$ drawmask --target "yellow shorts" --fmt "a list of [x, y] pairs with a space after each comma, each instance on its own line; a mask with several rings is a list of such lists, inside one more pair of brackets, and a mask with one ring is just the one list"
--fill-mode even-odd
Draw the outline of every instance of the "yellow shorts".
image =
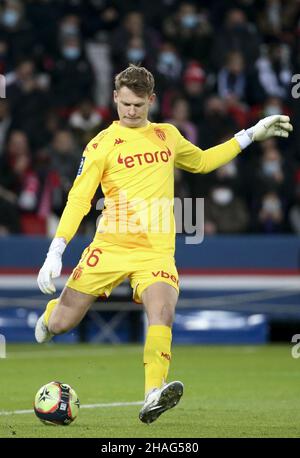
[[67, 282], [66, 286], [78, 291], [98, 297], [108, 298], [114, 288], [128, 278], [133, 289], [133, 301], [141, 303], [141, 295], [145, 288], [157, 282], [164, 282], [170, 284], [179, 292], [179, 286], [178, 275], [173, 256], [156, 252], [143, 250], [139, 248], [126, 248], [110, 244], [106, 242], [94, 240], [83, 252], [80, 260], [78, 264], [74, 269]]

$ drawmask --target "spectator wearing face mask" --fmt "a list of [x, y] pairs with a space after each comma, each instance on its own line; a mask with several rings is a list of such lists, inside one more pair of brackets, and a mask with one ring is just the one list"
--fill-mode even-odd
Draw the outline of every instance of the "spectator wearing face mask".
[[280, 185], [284, 180], [284, 176], [282, 168], [282, 158], [279, 150], [274, 148], [275, 149], [267, 149], [263, 154], [260, 171], [261, 176], [265, 179], [271, 182], [271, 184], [276, 184]]
[[155, 60], [154, 61], [153, 55], [149, 54], [147, 46], [142, 36], [134, 36], [129, 39], [127, 46], [122, 55], [118, 60], [115, 65], [115, 71], [119, 71], [126, 66], [131, 63], [136, 65], [145, 66], [148, 68], [153, 68]]
[[35, 47], [34, 30], [31, 24], [26, 17], [24, 3], [18, 0], [7, 0], [2, 8], [0, 16], [0, 38], [8, 43], [10, 48], [10, 52], [13, 62], [15, 62], [22, 56], [31, 56]]
[[180, 79], [181, 75], [182, 67], [182, 61], [179, 56], [176, 47], [170, 42], [164, 42], [161, 47], [159, 52], [157, 56], [156, 69], [157, 74], [158, 78], [158, 85], [162, 78], [165, 82], [165, 87], [168, 87], [168, 83], [178, 83]]
[[261, 116], [268, 116], [280, 114], [280, 113], [289, 114], [287, 108], [284, 104], [281, 98], [276, 96], [271, 96], [266, 99], [263, 105]]
[[275, 191], [287, 201], [289, 200], [292, 194], [292, 179], [290, 169], [288, 166], [276, 144], [270, 143], [268, 147], [264, 150], [254, 173], [254, 177], [255, 187], [252, 186], [254, 199], [256, 200], [270, 189]]
[[81, 33], [80, 26], [80, 19], [78, 15], [73, 14], [69, 14], [69, 15], [64, 16], [60, 23], [59, 28], [59, 37], [60, 41], [67, 37], [71, 37], [73, 36], [80, 37]]
[[68, 36], [63, 38], [60, 50], [61, 56], [55, 63], [55, 67], [52, 73], [52, 94], [55, 107], [59, 108], [60, 112], [63, 117], [68, 117], [73, 109], [80, 103], [83, 95], [87, 97], [92, 97], [93, 91], [94, 76], [92, 68], [87, 58], [85, 57], [80, 39], [75, 36]]
[[145, 18], [142, 12], [138, 11], [129, 11], [124, 17], [121, 24], [114, 32], [110, 40], [111, 52], [112, 60], [115, 72], [119, 71], [125, 65], [129, 63], [135, 63], [143, 62], [147, 56], [147, 65], [149, 62], [151, 69], [155, 59], [151, 57], [156, 55], [160, 42], [160, 36], [158, 32], [145, 21]]
[[204, 66], [209, 66], [209, 53], [206, 51], [211, 48], [213, 39], [213, 31], [207, 10], [199, 10], [196, 4], [192, 2], [185, 1], [181, 2], [176, 12], [164, 21], [163, 28], [164, 36], [175, 44], [176, 48], [180, 54], [189, 60], [199, 60]]
[[269, 191], [264, 194], [261, 198], [259, 206], [258, 213], [254, 217], [255, 230], [258, 232], [267, 233], [281, 233], [286, 231], [286, 226], [284, 218], [284, 214], [283, 205], [281, 200], [278, 194], [274, 191]]
[[141, 65], [145, 64], [146, 56], [146, 52], [145, 45], [141, 37], [134, 37], [129, 40], [129, 41], [126, 53], [126, 59], [127, 63], [141, 64]]
[[276, 115], [282, 113], [286, 115], [291, 115], [291, 112], [289, 108], [283, 101], [280, 97], [275, 96], [265, 97], [264, 102], [257, 105], [250, 106], [249, 120], [251, 119], [252, 122], [257, 122], [262, 116], [266, 117], [267, 116]]
[[[156, 84], [155, 85], [157, 93], [164, 95], [165, 93], [170, 96], [169, 105], [168, 109], [170, 106], [170, 101], [174, 96], [179, 95], [180, 91], [180, 84], [183, 66], [183, 62], [174, 45], [170, 42], [165, 41], [161, 45], [158, 52], [156, 54], [156, 60], [154, 69], [155, 77]], [[170, 110], [167, 113], [164, 109], [163, 116], [170, 116]]]
[[232, 234], [245, 232], [247, 229], [249, 221], [249, 214], [246, 206], [243, 200], [234, 193], [233, 189], [225, 185], [218, 184], [213, 186], [210, 192], [209, 197], [204, 200], [204, 212], [205, 222], [204, 227], [206, 235], [221, 234]]
[[65, 36], [62, 41], [61, 54], [63, 58], [64, 59], [70, 62], [75, 61], [77, 61], [82, 55], [81, 43], [80, 42], [78, 37], [74, 35], [75, 36]]
[[91, 99], [83, 99], [77, 109], [72, 114], [69, 120], [69, 123], [81, 148], [84, 149], [84, 147], [96, 134], [98, 132], [103, 129], [104, 123], [103, 117], [94, 105]]

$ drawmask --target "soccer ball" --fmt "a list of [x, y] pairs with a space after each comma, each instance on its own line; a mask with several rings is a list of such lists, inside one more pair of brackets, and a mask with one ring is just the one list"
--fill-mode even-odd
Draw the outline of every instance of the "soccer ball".
[[53, 381], [41, 387], [38, 391], [35, 397], [34, 408], [35, 415], [45, 424], [60, 425], [68, 425], [73, 422], [78, 415], [80, 404], [77, 394], [69, 385], [57, 381]]

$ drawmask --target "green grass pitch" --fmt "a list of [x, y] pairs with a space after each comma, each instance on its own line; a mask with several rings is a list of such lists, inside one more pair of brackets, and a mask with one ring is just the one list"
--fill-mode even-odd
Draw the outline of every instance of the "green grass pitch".
[[[146, 426], [137, 419], [140, 406], [135, 403], [142, 400], [144, 379], [142, 359], [142, 345], [61, 345], [52, 343], [45, 346], [33, 345], [7, 345], [7, 358], [0, 361], [0, 437], [19, 437], [122, 438], [142, 438], [263, 437], [300, 437], [300, 359], [292, 359], [290, 345], [242, 346], [173, 346], [173, 359], [168, 380], [182, 380], [185, 386], [185, 393], [179, 405], [162, 415], [155, 423]], [[31, 409], [35, 393], [43, 384], [55, 379], [70, 384], [76, 390], [82, 405], [78, 418], [71, 426], [46, 426], [37, 419], [33, 412], [21, 413], [11, 412]], [[129, 405], [107, 406], [112, 403], [133, 403]]]

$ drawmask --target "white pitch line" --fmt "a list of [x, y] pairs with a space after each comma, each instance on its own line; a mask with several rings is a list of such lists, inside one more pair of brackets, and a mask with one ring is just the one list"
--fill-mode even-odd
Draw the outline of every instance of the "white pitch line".
[[[114, 407], [133, 406], [138, 405], [142, 405], [144, 401], [136, 401], [134, 402], [124, 402], [106, 403], [90, 404], [82, 405], [81, 404], [80, 409], [88, 409], [99, 408]], [[24, 410], [4, 411], [0, 411], [0, 416], [5, 416], [23, 414], [33, 414], [34, 412], [33, 410], [27, 409], [29, 410]]]
[[[47, 357], [48, 358], [62, 358], [75, 355], [80, 357], [81, 356], [103, 356], [111, 354], [117, 352], [117, 348], [112, 346], [107, 348], [91, 348], [72, 350], [71, 345], [70, 346], [70, 350], [55, 350], [49, 349], [49, 347], [44, 350], [24, 351], [9, 351], [9, 347], [7, 353], [7, 359], [26, 359]], [[141, 347], [135, 347], [123, 348], [122, 351], [126, 351], [126, 353], [137, 353], [141, 352]]]

